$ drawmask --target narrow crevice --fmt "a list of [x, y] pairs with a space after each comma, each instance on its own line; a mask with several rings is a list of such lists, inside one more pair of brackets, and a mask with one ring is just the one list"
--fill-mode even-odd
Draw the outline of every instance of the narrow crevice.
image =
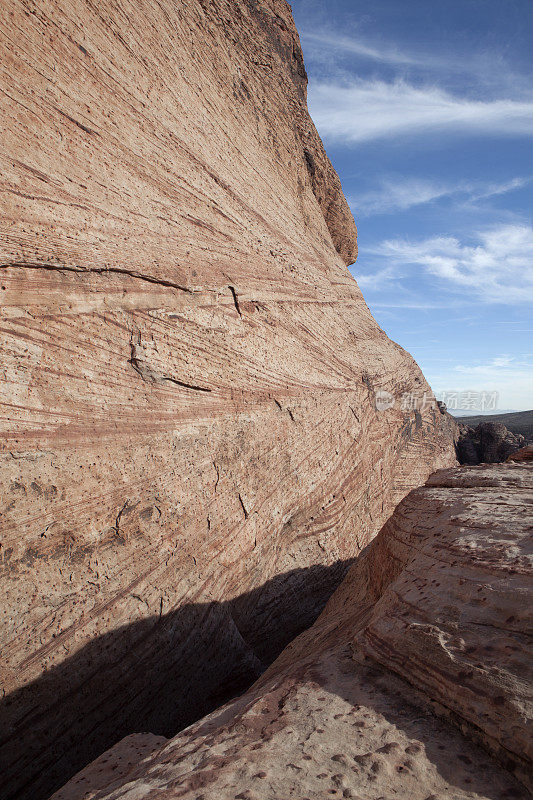
[[132, 365], [133, 369], [140, 375], [143, 380], [146, 380], [144, 373], [140, 365], [139, 359], [137, 357], [136, 350], [136, 346], [133, 341], [133, 331], [130, 340], [130, 359], [128, 359], [128, 363]]
[[[146, 373], [155, 382], [164, 381], [173, 383], [181, 387], [194, 391], [209, 393], [212, 391], [210, 388], [201, 386], [177, 379], [173, 377], [164, 376], [158, 377], [152, 374], [150, 374], [151, 370], [143, 368], [141, 360], [137, 356], [137, 346], [134, 342], [134, 332], [132, 331], [130, 339], [130, 357], [128, 361], [143, 380], [147, 380]], [[137, 343], [141, 344], [141, 334], [137, 333]]]
[[86, 126], [68, 114], [57, 107], [53, 105], [52, 107], [60, 114], [65, 118], [69, 120], [79, 128], [90, 135], [101, 136], [98, 132], [91, 129]]
[[287, 407], [288, 408], [284, 408], [280, 402], [275, 398], [273, 398], [274, 402], [278, 408], [282, 411], [286, 411], [292, 421], [294, 422], [296, 421], [293, 413], [291, 409]]
[[238, 497], [244, 514], [245, 520], [248, 519], [249, 514], [244, 504], [241, 494], [239, 492]]
[[350, 410], [359, 423], [361, 422], [361, 421], [358, 415], [355, 410], [354, 410], [352, 406], [349, 406]]
[[120, 536], [120, 524], [121, 518], [128, 505], [128, 500], [126, 500], [122, 507], [119, 511], [116, 517], [115, 522], [114, 529], [117, 536]]
[[125, 275], [135, 279], [179, 290], [188, 294], [194, 294], [194, 291], [184, 286], [168, 280], [147, 275], [123, 268], [115, 267], [99, 267], [89, 268], [73, 266], [16, 262], [0, 265], [0, 269], [5, 270], [12, 268], [40, 269], [50, 271], [68, 272], [78, 274], [96, 274], [101, 275], [106, 273]]
[[228, 285], [231, 292], [236, 310], [239, 316], [242, 318], [242, 313], [240, 307], [237, 293], [235, 289], [232, 285]]
[[193, 384], [190, 384], [172, 377], [163, 377], [162, 380], [164, 381], [171, 382], [181, 387], [200, 392], [209, 393], [213, 390], [212, 389]]

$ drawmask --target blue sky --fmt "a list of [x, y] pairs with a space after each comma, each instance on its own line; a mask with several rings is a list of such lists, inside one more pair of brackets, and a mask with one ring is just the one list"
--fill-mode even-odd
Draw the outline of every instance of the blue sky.
[[372, 0], [294, 0], [291, 4], [300, 34], [309, 78], [309, 109], [340, 177], [359, 229], [359, 258], [352, 270], [376, 319], [389, 335], [413, 354], [438, 396], [443, 391], [499, 392], [500, 410], [533, 409], [533, 80], [533, 2], [529, 0], [404, 0]]

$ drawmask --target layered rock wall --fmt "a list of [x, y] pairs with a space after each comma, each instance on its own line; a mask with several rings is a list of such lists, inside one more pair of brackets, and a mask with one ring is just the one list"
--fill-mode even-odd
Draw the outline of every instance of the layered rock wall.
[[285, 0], [192, 0], [186, 4], [151, 0], [5, 0], [0, 9], [2, 144], [0, 151], [0, 272], [2, 375], [1, 524], [2, 782], [6, 798], [42, 798], [118, 738], [139, 730], [169, 736], [254, 679], [292, 637], [313, 621], [353, 558], [377, 532], [402, 496], [435, 469], [453, 462], [453, 422], [436, 409], [407, 415], [398, 406], [377, 412], [373, 395], [381, 389], [395, 394], [430, 391], [417, 365], [377, 326], [345, 265], [356, 257], [355, 227], [337, 178], [307, 112], [305, 72], [297, 34]]

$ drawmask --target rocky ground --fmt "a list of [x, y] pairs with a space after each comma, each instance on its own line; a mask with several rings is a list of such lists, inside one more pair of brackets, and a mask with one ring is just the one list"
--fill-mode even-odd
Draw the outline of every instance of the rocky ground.
[[533, 465], [510, 464], [439, 471], [403, 501], [378, 536], [359, 558], [313, 627], [293, 642], [248, 693], [166, 742], [147, 736], [130, 737], [102, 756], [55, 795], [53, 800], [128, 800], [175, 798], [210, 800], [347, 797], [371, 800], [402, 798], [409, 800], [506, 800], [530, 797], [532, 767], [531, 622], [532, 593], [531, 507], [533, 500]]

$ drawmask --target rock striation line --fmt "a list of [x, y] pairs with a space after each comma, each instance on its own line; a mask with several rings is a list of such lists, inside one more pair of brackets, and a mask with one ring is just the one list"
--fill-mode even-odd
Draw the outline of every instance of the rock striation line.
[[[41, 800], [117, 740], [141, 730], [168, 737], [250, 684], [292, 638], [313, 621], [359, 551], [371, 540], [401, 498], [435, 469], [454, 463], [454, 422], [439, 410], [402, 411], [402, 394], [431, 392], [413, 358], [389, 340], [373, 319], [346, 265], [357, 257], [355, 223], [306, 107], [306, 77], [298, 35], [286, 0], [123, 0], [5, 0], [0, 7], [0, 265], [1, 430], [0, 443], [0, 637], [2, 794], [9, 800]], [[396, 396], [396, 406], [379, 412], [374, 402], [378, 389]]]
[[438, 471], [423, 487], [412, 491], [357, 560], [315, 624], [292, 643], [248, 692], [164, 743], [149, 736], [127, 738], [68, 783], [52, 800], [132, 800], [173, 797], [209, 800], [273, 800], [284, 797], [398, 798], [402, 800], [527, 800], [530, 796], [533, 753], [531, 747], [532, 568], [530, 514], [533, 497], [533, 465], [505, 464]]

